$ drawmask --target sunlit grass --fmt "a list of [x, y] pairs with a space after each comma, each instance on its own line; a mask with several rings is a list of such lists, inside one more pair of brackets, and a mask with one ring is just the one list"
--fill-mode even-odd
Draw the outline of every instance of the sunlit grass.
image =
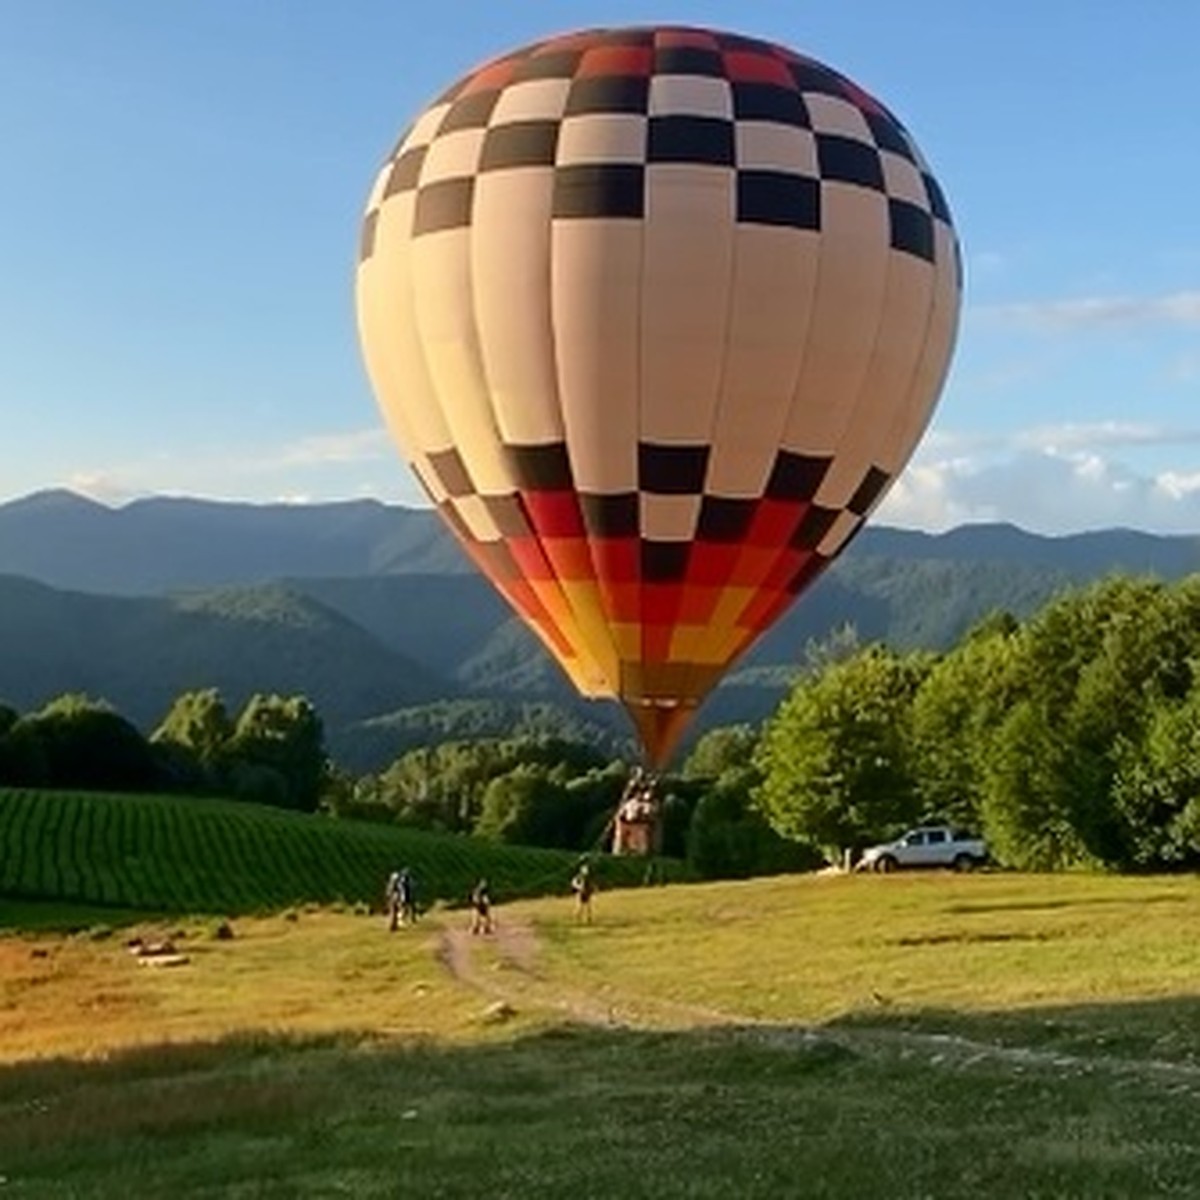
[[1200, 881], [1195, 878], [930, 874], [892, 877], [796, 877], [600, 896], [595, 926], [576, 931], [563, 905], [544, 901], [521, 906], [543, 935], [543, 968], [590, 988], [605, 988], [755, 1019], [818, 1022], [865, 1010], [897, 1012], [942, 1008], [967, 1012], [1200, 994]]
[[[440, 911], [417, 927], [389, 935], [379, 917], [310, 909], [233, 922], [233, 940], [217, 940], [212, 919], [0, 937], [0, 1100], [0, 1168], [5, 1196], [310, 1195], [488, 1197], [963, 1197], [1195, 1195], [1200, 1076], [1200, 879], [994, 875], [782, 879], [600, 893], [592, 926], [577, 926], [568, 897], [500, 905], [496, 938], [463, 938], [463, 913]], [[173, 938], [189, 962], [174, 968], [142, 967], [124, 945], [135, 935]], [[461, 980], [446, 970], [448, 933], [470, 966]], [[486, 1017], [498, 996], [512, 1007], [506, 1022]]]

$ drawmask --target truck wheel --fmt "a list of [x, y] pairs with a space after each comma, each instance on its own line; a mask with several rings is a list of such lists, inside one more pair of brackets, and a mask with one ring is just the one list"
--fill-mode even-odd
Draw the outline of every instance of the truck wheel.
[[975, 860], [971, 855], [963, 853], [956, 856], [953, 861], [953, 869], [958, 872], [968, 872], [974, 869], [975, 865]]
[[882, 873], [893, 873], [898, 867], [897, 861], [892, 855], [884, 854], [877, 859], [875, 867], [876, 871]]

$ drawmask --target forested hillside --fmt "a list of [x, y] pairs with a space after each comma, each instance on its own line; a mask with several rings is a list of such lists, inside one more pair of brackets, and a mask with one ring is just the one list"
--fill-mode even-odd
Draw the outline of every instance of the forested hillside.
[[[251, 505], [157, 498], [111, 509], [65, 492], [49, 492], [0, 506], [0, 699], [24, 711], [70, 691], [105, 698], [144, 729], [159, 720], [173, 696], [190, 689], [216, 687], [234, 707], [254, 692], [304, 693], [320, 709], [334, 753], [357, 768], [378, 768], [407, 748], [442, 738], [534, 730], [570, 737], [580, 732], [628, 748], [629, 727], [615, 706], [581, 702], [534, 637], [466, 561], [432, 512], [364, 502], [316, 505]], [[847, 553], [741, 660], [699, 713], [692, 737], [715, 725], [759, 720], [771, 713], [812, 646], [849, 627], [859, 643], [881, 641], [898, 649], [950, 647], [985, 615], [998, 610], [1026, 618], [1068, 586], [1119, 572], [1175, 579], [1200, 566], [1198, 540], [1113, 530], [1062, 538], [1037, 537], [1008, 526], [971, 526], [936, 535], [868, 527]]]

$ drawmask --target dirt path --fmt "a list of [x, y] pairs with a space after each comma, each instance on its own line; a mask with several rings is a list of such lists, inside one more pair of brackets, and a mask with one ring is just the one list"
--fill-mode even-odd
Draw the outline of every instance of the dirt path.
[[503, 1002], [517, 1011], [550, 1011], [564, 1014], [573, 1021], [596, 1026], [635, 1028], [672, 1028], [737, 1024], [739, 1019], [721, 1011], [632, 995], [603, 987], [595, 992], [567, 986], [550, 978], [538, 967], [539, 945], [536, 932], [529, 922], [506, 913], [491, 935], [474, 936], [463, 926], [443, 926], [437, 956], [445, 968], [458, 980], [475, 989], [492, 1002]]
[[723, 1027], [749, 1038], [786, 1045], [823, 1044], [840, 1046], [857, 1054], [892, 1055], [903, 1058], [923, 1058], [930, 1066], [945, 1070], [967, 1070], [983, 1064], [1000, 1062], [1015, 1070], [1051, 1070], [1059, 1074], [1104, 1075], [1111, 1079], [1141, 1080], [1190, 1091], [1200, 1098], [1200, 1066], [1172, 1061], [1079, 1055], [1056, 1051], [975, 1041], [958, 1035], [873, 1027], [832, 1029], [772, 1021], [710, 1008], [633, 996], [606, 989], [598, 994], [567, 987], [548, 978], [538, 967], [539, 945], [535, 929], [526, 921], [508, 916], [491, 935], [476, 937], [463, 927], [442, 927], [437, 956], [450, 974], [494, 1003], [503, 1003], [515, 1011], [551, 1011], [564, 1014], [574, 1022], [603, 1027], [645, 1028]]

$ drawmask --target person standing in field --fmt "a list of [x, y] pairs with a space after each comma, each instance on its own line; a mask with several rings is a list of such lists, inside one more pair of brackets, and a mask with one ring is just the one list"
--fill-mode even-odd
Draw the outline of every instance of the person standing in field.
[[386, 909], [388, 917], [388, 926], [389, 932], [394, 932], [398, 928], [401, 918], [400, 888], [401, 872], [392, 871], [387, 878], [384, 895]]
[[583, 862], [571, 882], [571, 888], [576, 900], [575, 914], [577, 923], [581, 922], [590, 924], [592, 919], [592, 900], [595, 890], [595, 882], [591, 874], [590, 864]]
[[472, 909], [472, 915], [470, 931], [473, 935], [493, 933], [494, 925], [491, 913], [491, 902], [489, 885], [486, 878], [481, 878], [471, 892], [470, 901]]
[[399, 915], [399, 924], [415, 924], [417, 915], [415, 893], [415, 882], [409, 868], [405, 866], [399, 873], [397, 884]]

